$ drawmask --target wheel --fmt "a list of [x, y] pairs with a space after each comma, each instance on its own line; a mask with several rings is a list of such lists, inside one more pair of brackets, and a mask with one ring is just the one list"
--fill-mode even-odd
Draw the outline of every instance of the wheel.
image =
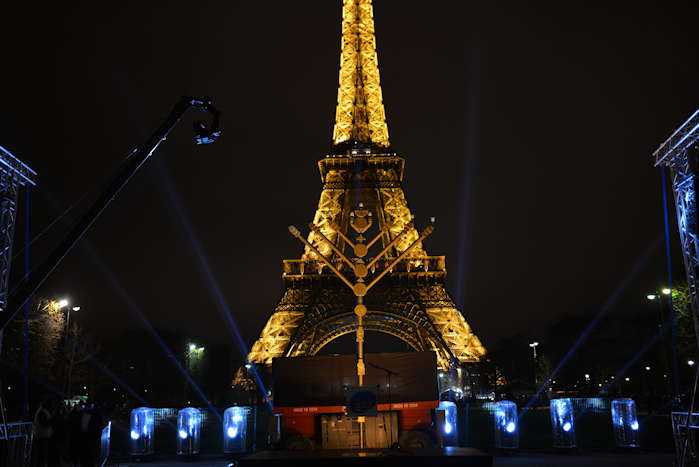
[[284, 446], [285, 450], [292, 451], [312, 451], [314, 447], [312, 441], [305, 437], [300, 435], [293, 435], [284, 442]]
[[425, 449], [434, 448], [435, 444], [429, 434], [423, 431], [413, 430], [415, 431], [409, 431], [401, 436], [400, 446], [404, 449]]

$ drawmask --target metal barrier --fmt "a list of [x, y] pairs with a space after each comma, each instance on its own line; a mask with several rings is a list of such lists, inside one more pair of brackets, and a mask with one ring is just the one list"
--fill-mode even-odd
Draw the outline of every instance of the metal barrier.
[[32, 422], [20, 422], [16, 423], [0, 424], [0, 459], [4, 459], [4, 465], [22, 467], [27, 467], [30, 465], [33, 436], [32, 426]]
[[104, 467], [107, 463], [110, 453], [110, 447], [111, 425], [111, 421], [108, 421], [106, 426], [102, 430], [100, 442], [100, 452], [99, 467]]
[[688, 412], [672, 412], [671, 417], [673, 433], [676, 455], [677, 465], [694, 465], [699, 462], [699, 453], [697, 443], [697, 430], [699, 430], [699, 413], [693, 412], [689, 418]]

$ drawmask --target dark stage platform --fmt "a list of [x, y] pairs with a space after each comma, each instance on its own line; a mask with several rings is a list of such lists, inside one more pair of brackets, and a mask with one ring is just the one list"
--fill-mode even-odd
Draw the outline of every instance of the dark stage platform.
[[370, 449], [360, 451], [352, 450], [286, 451], [263, 451], [241, 458], [239, 462], [239, 467], [291, 467], [302, 466], [306, 467], [331, 465], [339, 467], [352, 466], [371, 467], [380, 466], [385, 467], [397, 466], [401, 467], [439, 465], [439, 466], [490, 467], [494, 464], [491, 456], [479, 450], [470, 448], [448, 447], [443, 449], [425, 450], [404, 450]]
[[[647, 452], [629, 453], [607, 451], [593, 452], [580, 451], [569, 455], [562, 455], [551, 452], [535, 452], [525, 451], [512, 456], [497, 456], [492, 459], [492, 467], [667, 467], [673, 464], [674, 457], [672, 453], [652, 453]], [[173, 456], [167, 459], [153, 459], [146, 463], [114, 460], [110, 461], [108, 465], [123, 467], [226, 467], [234, 465], [236, 461], [226, 460], [216, 456], [203, 456], [199, 459], [193, 460], [178, 459]], [[258, 467], [268, 465], [272, 466], [293, 465], [313, 465], [311, 464], [334, 466], [337, 458], [329, 457], [318, 457], [314, 459], [304, 458], [304, 453], [295, 453], [294, 464], [285, 464], [277, 463], [278, 459], [268, 458], [269, 463], [264, 463], [268, 453], [259, 453], [248, 457], [262, 456], [243, 465]], [[416, 466], [420, 462], [432, 462], [432, 464], [420, 464], [425, 467], [441, 467], [444, 460], [469, 459], [457, 456], [450, 459], [446, 457], [437, 458], [423, 457], [413, 457]], [[400, 462], [401, 467], [411, 465], [410, 457], [397, 456], [392, 458], [385, 457], [375, 458], [375, 465], [387, 465], [392, 461]], [[341, 464], [356, 462], [357, 466], [368, 465], [362, 462], [370, 459], [346, 458]], [[482, 464], [473, 464], [463, 463], [459, 465], [491, 465], [489, 456], [484, 456], [488, 463]], [[474, 461], [484, 460], [475, 456]]]

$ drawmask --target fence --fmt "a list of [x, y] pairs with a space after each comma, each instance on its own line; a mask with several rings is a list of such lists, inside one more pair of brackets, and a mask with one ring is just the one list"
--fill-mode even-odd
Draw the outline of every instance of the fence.
[[16, 423], [0, 424], [0, 459], [4, 459], [4, 465], [22, 467], [28, 467], [30, 464], [32, 443], [33, 439], [31, 422], [20, 422]]

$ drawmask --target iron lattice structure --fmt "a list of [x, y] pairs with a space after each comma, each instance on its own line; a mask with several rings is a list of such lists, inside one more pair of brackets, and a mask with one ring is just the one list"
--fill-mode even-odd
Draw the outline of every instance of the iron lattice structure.
[[699, 168], [699, 109], [678, 128], [653, 154], [656, 166], [665, 166], [670, 169], [676, 209], [682, 251], [691, 299], [692, 310], [695, 316], [699, 316], [699, 298], [697, 294], [699, 275], [699, 222], [697, 208], [696, 194], [699, 190], [698, 182]]
[[0, 234], [1, 238], [0, 253], [0, 312], [4, 312], [6, 307], [12, 257], [13, 240], [16, 218], [19, 186], [35, 185], [36, 173], [7, 150], [0, 145]]
[[342, 18], [341, 54], [336, 118], [333, 135], [333, 142], [336, 146], [353, 141], [372, 143], [374, 147], [386, 149], [390, 146], [380, 82], [372, 4], [371, 0], [344, 0]]
[[[380, 245], [386, 247], [398, 236], [403, 235], [390, 248], [386, 257], [372, 266], [372, 274], [389, 264], [419, 238], [402, 186], [405, 159], [389, 151], [388, 133], [380, 90], [371, 0], [345, 0], [343, 9], [341, 67], [333, 151], [318, 162], [323, 189], [312, 224], [341, 252], [351, 248], [346, 241], [351, 218], [358, 207], [370, 212], [375, 220], [373, 235], [381, 233]], [[446, 265], [444, 256], [429, 256], [420, 242], [363, 298], [368, 311], [364, 319], [364, 329], [390, 334], [402, 340], [415, 350], [436, 352], [439, 366], [446, 369], [463, 362], [478, 362], [484, 358], [486, 351], [445, 288]], [[284, 293], [248, 356], [249, 362], [270, 365], [274, 357], [313, 356], [328, 343], [343, 335], [356, 332], [357, 324], [353, 311], [356, 297], [329, 269], [307, 245], [300, 259], [285, 260], [283, 264]], [[344, 267], [341, 260], [318, 232], [312, 230], [306, 239], [340, 270]]]

